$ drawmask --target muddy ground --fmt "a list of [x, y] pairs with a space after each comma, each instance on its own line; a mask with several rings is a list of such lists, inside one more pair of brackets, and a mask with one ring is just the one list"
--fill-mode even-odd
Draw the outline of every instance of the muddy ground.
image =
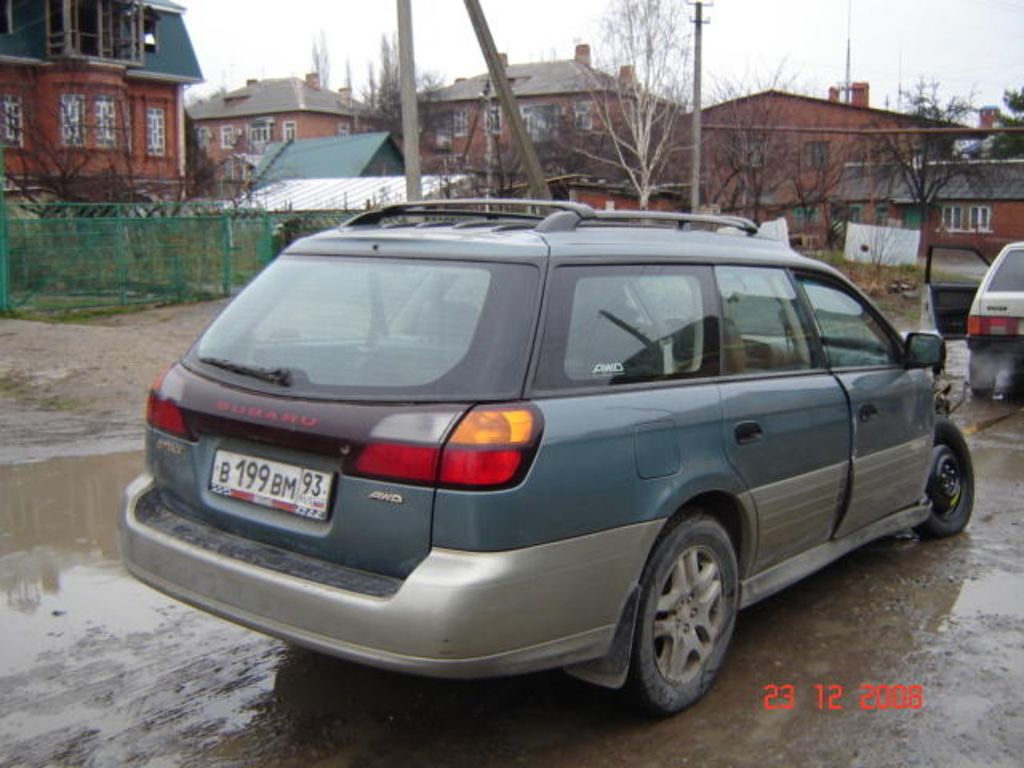
[[[139, 451], [108, 452], [138, 445], [145, 388], [156, 371], [183, 349], [219, 306], [201, 305], [94, 322], [84, 329], [0, 321], [0, 561], [0, 766], [535, 766], [557, 768], [584, 766], [1020, 766], [1024, 745], [1024, 420], [1018, 402], [968, 402], [957, 412], [974, 452], [979, 486], [974, 520], [965, 535], [932, 543], [905, 536], [878, 541], [742, 614], [721, 678], [705, 701], [676, 717], [655, 722], [634, 714], [614, 692], [595, 689], [556, 672], [495, 681], [443, 682], [383, 673], [303, 651], [194, 611], [135, 582], [119, 566], [114, 515], [120, 490], [143, 465]], [[907, 700], [894, 686], [920, 686], [920, 708], [884, 707], [866, 686], [887, 686], [891, 704]], [[778, 697], [765, 701], [771, 686], [792, 686], [792, 707]], [[953, 348], [952, 368], [962, 371], [963, 349]]]

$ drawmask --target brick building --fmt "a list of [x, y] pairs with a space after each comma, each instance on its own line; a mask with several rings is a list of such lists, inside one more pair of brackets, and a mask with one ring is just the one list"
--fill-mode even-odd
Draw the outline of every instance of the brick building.
[[318, 76], [312, 73], [303, 78], [248, 80], [244, 87], [215, 95], [188, 107], [199, 149], [217, 166], [219, 178], [237, 182], [248, 182], [259, 157], [271, 143], [306, 139], [346, 136], [371, 130], [371, 124], [365, 117], [363, 107], [351, 98], [351, 89], [345, 88], [333, 91], [322, 88]]
[[171, 198], [181, 195], [185, 172], [183, 85], [201, 81], [201, 73], [182, 18], [185, 8], [165, 0], [7, 0], [0, 2], [0, 135], [5, 149], [8, 186], [27, 197], [71, 200]]
[[[549, 176], [586, 170], [587, 159], [574, 149], [600, 144], [604, 139], [597, 101], [615, 93], [614, 78], [592, 67], [590, 45], [578, 44], [573, 59], [508, 65], [506, 54], [500, 55], [527, 129], [533, 141], [542, 165]], [[458, 78], [453, 84], [428, 95], [422, 107], [424, 128], [421, 146], [425, 167], [435, 173], [471, 173], [482, 179], [491, 177], [491, 187], [498, 191], [511, 189], [519, 169], [508, 123], [488, 73], [467, 78]], [[630, 71], [627, 66], [619, 76], [630, 77]]]
[[936, 124], [912, 116], [870, 107], [868, 83], [853, 83], [850, 103], [840, 102], [838, 88], [831, 89], [828, 100], [771, 90], [719, 103], [703, 110], [704, 154], [701, 200], [721, 210], [762, 220], [786, 215], [791, 230], [813, 245], [826, 245], [835, 219], [846, 214], [837, 205], [837, 191], [847, 163], [878, 161], [880, 149], [870, 132], [875, 129], [912, 128]]

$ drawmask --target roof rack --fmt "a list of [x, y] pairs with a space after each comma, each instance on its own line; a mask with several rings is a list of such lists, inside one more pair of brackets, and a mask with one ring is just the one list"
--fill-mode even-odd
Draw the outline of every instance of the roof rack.
[[348, 221], [344, 226], [402, 226], [402, 224], [385, 224], [388, 220], [419, 219], [408, 223], [415, 226], [429, 226], [456, 219], [467, 219], [462, 223], [491, 221], [496, 225], [513, 223], [520, 224], [536, 222], [535, 230], [545, 233], [575, 231], [579, 226], [636, 222], [673, 222], [681, 229], [695, 224], [734, 228], [753, 236], [759, 232], [757, 224], [750, 220], [739, 216], [631, 210], [597, 211], [588, 205], [569, 201], [550, 200], [493, 198], [464, 198], [460, 199], [427, 200], [391, 205], [361, 214]]
[[415, 218], [424, 216], [448, 219], [467, 218], [498, 220], [508, 220], [512, 219], [542, 221], [549, 217], [547, 213], [540, 213], [541, 209], [552, 209], [558, 212], [573, 212], [577, 218], [594, 215], [593, 209], [586, 205], [567, 201], [524, 199], [482, 198], [463, 198], [461, 199], [425, 200], [391, 205], [358, 215], [346, 222], [345, 226], [369, 226], [378, 225], [389, 219]]

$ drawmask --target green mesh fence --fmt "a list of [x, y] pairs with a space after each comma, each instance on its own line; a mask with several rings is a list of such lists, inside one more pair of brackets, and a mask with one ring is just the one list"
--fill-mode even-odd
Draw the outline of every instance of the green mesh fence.
[[4, 227], [0, 227], [0, 308], [47, 311], [190, 301], [229, 295], [244, 285], [290, 241], [310, 233], [337, 226], [351, 215], [340, 211], [281, 214], [211, 205], [167, 204], [17, 204], [7, 201]]

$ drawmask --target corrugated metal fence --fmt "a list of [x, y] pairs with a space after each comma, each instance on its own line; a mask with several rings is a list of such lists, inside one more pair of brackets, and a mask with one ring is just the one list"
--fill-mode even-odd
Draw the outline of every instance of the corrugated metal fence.
[[189, 301], [230, 295], [246, 283], [292, 239], [340, 224], [352, 214], [342, 211], [277, 213], [218, 204], [173, 203], [115, 204], [14, 203], [8, 200], [0, 204], [0, 310], [62, 310]]

